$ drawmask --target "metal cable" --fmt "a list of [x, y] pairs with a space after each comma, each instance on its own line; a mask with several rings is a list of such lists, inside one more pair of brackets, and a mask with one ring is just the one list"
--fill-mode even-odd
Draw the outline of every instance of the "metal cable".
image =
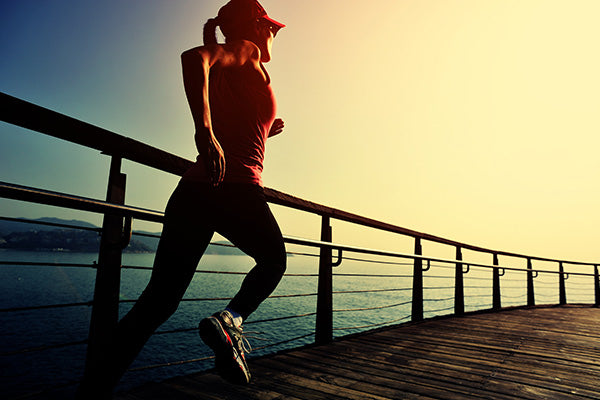
[[549, 282], [537, 281], [535, 283], [536, 286], [554, 286], [558, 284], [558, 281], [553, 282]]
[[513, 298], [511, 299], [523, 298], [527, 296], [527, 294], [524, 294], [515, 296], [502, 295], [502, 298]]
[[480, 277], [474, 277], [467, 275], [465, 275], [464, 278], [466, 280], [481, 280], [488, 281], [492, 280], [490, 278]]
[[438, 302], [449, 301], [454, 300], [454, 297], [449, 297], [451, 298], [435, 299], [423, 299], [424, 302]]
[[517, 305], [522, 305], [525, 303], [523, 302], [503, 302], [503, 307]]
[[381, 289], [363, 290], [341, 291], [333, 291], [332, 294], [348, 294], [367, 293], [390, 292], [397, 291], [401, 291], [412, 290], [412, 288], [393, 288], [391, 289]]
[[479, 298], [490, 297], [493, 295], [491, 294], [482, 294], [480, 295], [465, 295], [464, 298]]
[[559, 293], [553, 294], [535, 293], [535, 297], [552, 298], [557, 298], [559, 297]]
[[441, 309], [431, 310], [425, 310], [426, 313], [435, 313], [447, 311], [455, 309], [454, 308], [454, 306], [450, 307]]
[[444, 287], [439, 286], [435, 287], [436, 286], [432, 287], [423, 287], [423, 290], [445, 290], [454, 289], [454, 286], [450, 286]]
[[157, 331], [152, 335], [162, 335], [166, 334], [183, 333], [190, 332], [194, 331], [194, 332], [198, 330], [197, 326], [193, 328], [184, 328], [169, 330], [161, 331]]
[[377, 264], [388, 265], [410, 266], [412, 266], [415, 264], [412, 262], [409, 263], [403, 262], [384, 261], [378, 260], [371, 260], [358, 258], [348, 257], [342, 257], [346, 260], [364, 262]]
[[[406, 263], [390, 261], [386, 261], [369, 259], [350, 257], [344, 256], [343, 259], [345, 260], [362, 262], [387, 265], [391, 265], [412, 266], [414, 263]], [[287, 251], [287, 254], [302, 256], [307, 256], [317, 258], [321, 256], [318, 254], [298, 252]]]
[[411, 301], [407, 301], [401, 303], [383, 306], [373, 307], [364, 308], [344, 309], [334, 309], [333, 311], [334, 313], [339, 312], [350, 312], [359, 311], [374, 310], [378, 309], [391, 308], [409, 304], [411, 304]]
[[244, 322], [245, 325], [257, 324], [260, 323], [277, 321], [290, 319], [299, 318], [310, 316], [313, 316], [317, 314], [316, 312], [311, 312], [313, 313], [308, 313], [290, 316], [279, 317], [267, 319], [257, 320], [252, 321]]
[[[434, 267], [448, 269], [455, 269], [455, 265], [446, 265], [430, 263], [431, 267]], [[466, 264], [465, 262], [464, 264]]]
[[363, 274], [343, 273], [334, 273], [333, 276], [355, 277], [377, 277], [404, 278], [412, 278], [412, 275], [407, 275], [385, 274]]
[[122, 269], [143, 270], [147, 270], [151, 271], [153, 269], [152, 267], [140, 266], [136, 266], [122, 265], [121, 268]]
[[57, 308], [75, 307], [82, 306], [90, 306], [94, 303], [91, 301], [87, 301], [89, 302], [73, 303], [60, 304], [48, 305], [38, 306], [20, 307], [4, 308], [0, 309], [0, 312], [13, 312], [26, 311], [46, 309]]
[[34, 262], [12, 261], [0, 261], [0, 265], [13, 266], [37, 266], [60, 267], [64, 267], [87, 268], [97, 268], [97, 264], [95, 262], [91, 264], [77, 263], [63, 263], [41, 262]]
[[360, 329], [372, 328], [373, 327], [385, 325], [405, 320], [411, 317], [410, 316], [410, 315], [401, 318], [384, 322], [380, 323], [372, 324], [361, 326], [350, 327], [334, 328], [331, 330], [337, 331], [341, 330]]

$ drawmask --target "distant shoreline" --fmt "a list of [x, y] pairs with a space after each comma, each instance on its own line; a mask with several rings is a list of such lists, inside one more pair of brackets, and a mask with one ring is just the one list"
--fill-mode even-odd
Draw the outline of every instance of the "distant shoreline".
[[[56, 218], [41, 218], [36, 220], [14, 221], [0, 221], [0, 249], [34, 252], [79, 253], [98, 253], [100, 245], [100, 234], [94, 230], [82, 230], [76, 228], [81, 227], [88, 229], [100, 229], [87, 222], [75, 220], [63, 220]], [[134, 230], [134, 235], [123, 252], [133, 254], [155, 253], [158, 246], [159, 238], [161, 233], [147, 232], [138, 232], [145, 235], [136, 235]], [[221, 241], [209, 246], [204, 254], [225, 255], [245, 255], [242, 251], [225, 241]], [[59, 227], [32, 223], [31, 221], [74, 226], [71, 228]]]

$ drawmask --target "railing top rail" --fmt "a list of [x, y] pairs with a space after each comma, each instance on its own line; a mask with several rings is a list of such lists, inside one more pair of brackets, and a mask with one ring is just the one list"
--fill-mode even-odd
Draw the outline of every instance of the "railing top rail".
[[105, 201], [34, 188], [2, 182], [0, 182], [0, 197], [8, 198], [61, 207], [66, 207], [78, 210], [102, 213], [108, 213], [126, 216], [130, 216], [142, 220], [157, 222], [163, 222], [163, 213], [156, 211], [135, 207], [110, 203]]
[[[127, 159], [153, 168], [180, 176], [192, 165], [191, 161], [135, 140], [17, 98], [0, 92], [0, 119], [8, 123], [101, 151], [102, 153]], [[469, 250], [502, 256], [579, 265], [594, 265], [593, 263], [552, 259], [484, 248], [408, 229], [330, 207], [307, 201], [273, 189], [265, 188], [266, 197], [269, 202], [291, 208], [333, 218], [339, 220], [389, 232]], [[133, 217], [160, 222], [161, 216], [140, 217], [139, 210], [133, 207], [125, 207]], [[97, 211], [102, 208], [98, 200], [84, 199], [88, 202], [94, 203]], [[57, 197], [64, 194], [54, 193]], [[14, 187], [18, 185], [8, 185]]]

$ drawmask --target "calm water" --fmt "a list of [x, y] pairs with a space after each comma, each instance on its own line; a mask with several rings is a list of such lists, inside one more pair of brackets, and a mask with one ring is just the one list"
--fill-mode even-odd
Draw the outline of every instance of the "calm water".
[[[1, 392], [4, 398], [15, 398], [22, 394], [76, 381], [81, 378], [85, 354], [85, 344], [16, 354], [12, 352], [43, 346], [86, 340], [91, 308], [84, 306], [30, 311], [0, 312]], [[0, 266], [0, 309], [43, 305], [85, 302], [92, 299], [95, 270], [66, 267], [42, 267]], [[345, 260], [335, 271], [339, 275], [334, 277], [334, 291], [352, 291], [376, 289], [404, 289], [369, 293], [334, 294], [334, 310], [341, 310], [402, 304], [410, 301], [411, 278], [403, 276], [357, 277], [351, 274], [411, 275], [411, 265], [387, 265]], [[251, 323], [263, 319], [315, 312], [316, 296], [267, 299], [245, 325], [246, 331], [259, 331], [262, 340], [251, 340], [254, 348], [313, 333], [315, 316], [289, 319], [277, 322]], [[134, 363], [131, 368], [202, 358], [211, 355], [194, 330], [190, 332], [154, 335]], [[366, 325], [408, 322], [410, 315], [410, 303], [371, 311], [339, 311], [334, 313], [335, 337], [366, 329]], [[426, 317], [452, 313], [454, 266], [435, 265], [424, 276]], [[232, 297], [244, 275], [218, 275], [210, 273], [197, 273], [186, 294], [187, 299]], [[158, 331], [195, 328], [200, 319], [226, 306], [227, 301], [183, 301], [174, 315]], [[124, 389], [144, 383], [212, 368], [212, 360], [127, 373], [118, 389]], [[472, 268], [465, 278], [465, 307], [467, 311], [491, 308], [490, 270]], [[77, 253], [44, 253], [0, 251], [0, 261], [30, 261], [91, 264], [97, 260], [97, 254]], [[199, 266], [199, 270], [247, 272], [253, 265], [252, 259], [244, 256], [225, 256], [205, 255]], [[503, 306], [526, 304], [525, 274], [520, 272], [507, 273], [502, 279]], [[137, 299], [148, 280], [151, 272], [125, 269], [122, 273], [121, 300]], [[285, 276], [274, 295], [316, 293], [317, 277]], [[558, 303], [558, 281], [554, 274], [536, 278], [536, 304]], [[570, 302], [593, 302], [593, 287], [587, 278], [570, 277], [567, 288]], [[288, 259], [288, 274], [315, 274], [318, 269], [318, 258], [295, 256]], [[125, 254], [123, 265], [151, 266], [154, 254]], [[252, 352], [253, 356], [314, 342], [313, 336], [288, 343]], [[48, 398], [64, 398], [72, 392], [74, 385], [48, 393]], [[123, 303], [120, 311], [122, 316], [131, 307], [131, 303]]]

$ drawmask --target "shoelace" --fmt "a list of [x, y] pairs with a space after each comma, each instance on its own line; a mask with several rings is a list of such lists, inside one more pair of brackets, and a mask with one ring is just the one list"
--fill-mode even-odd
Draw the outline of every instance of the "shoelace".
[[238, 344], [244, 352], [248, 354], [252, 352], [253, 348], [248, 339], [250, 338], [258, 340], [267, 341], [269, 340], [256, 336], [264, 333], [265, 332], [253, 331], [247, 331], [246, 334], [250, 333], [256, 335], [245, 335], [244, 332], [243, 326], [235, 326], [233, 323], [233, 319], [231, 315], [228, 311], [223, 311], [221, 315], [225, 314], [226, 319], [221, 316], [221, 319], [231, 328], [235, 331], [237, 339]]
[[[252, 352], [252, 347], [248, 339], [244, 334], [242, 325], [238, 327], [233, 325], [232, 326], [234, 330], [235, 330], [239, 347], [241, 347], [244, 352], [248, 354]], [[249, 333], [254, 333], [252, 332], [246, 332]]]
[[259, 331], [247, 331], [245, 335], [243, 332], [243, 327], [240, 326], [238, 329], [241, 346], [245, 353], [251, 353], [253, 349], [248, 339], [254, 339], [263, 341], [267, 341], [269, 340], [255, 335], [260, 335], [264, 333]]

